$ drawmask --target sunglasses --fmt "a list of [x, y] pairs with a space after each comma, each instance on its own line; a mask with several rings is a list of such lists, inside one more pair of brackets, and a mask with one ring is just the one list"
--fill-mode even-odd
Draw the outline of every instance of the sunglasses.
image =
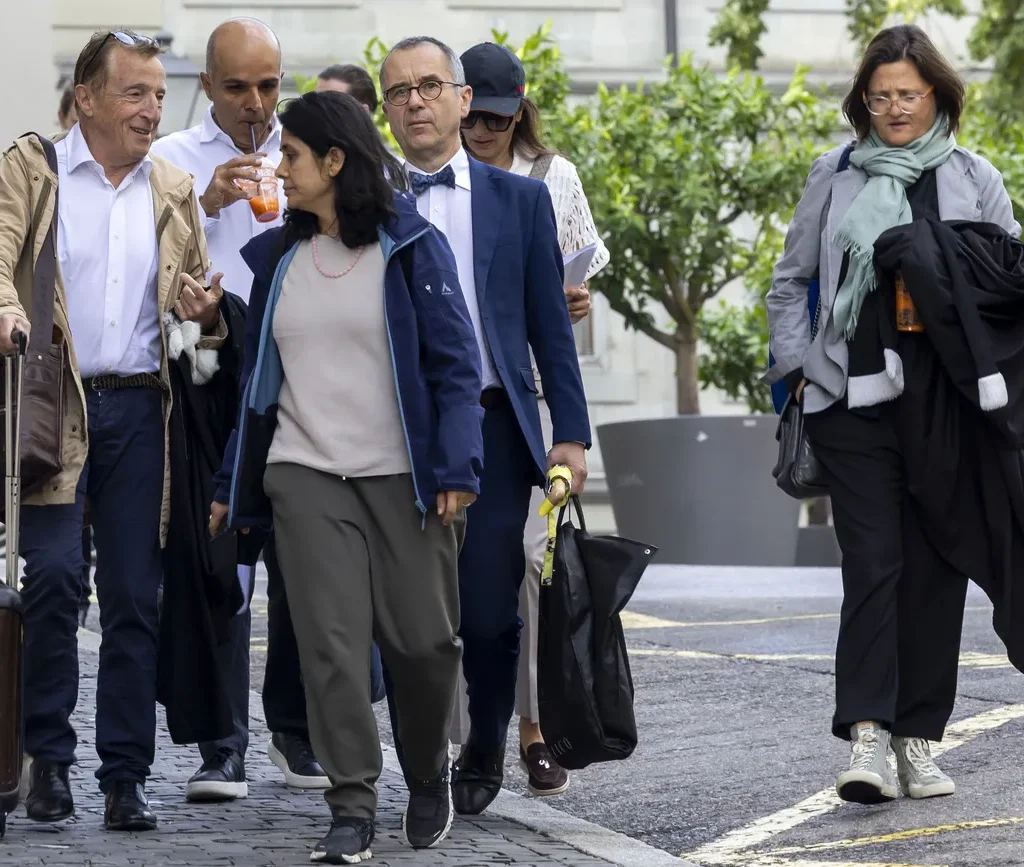
[[494, 132], [504, 132], [508, 130], [515, 120], [514, 116], [499, 115], [487, 112], [479, 111], [470, 111], [466, 117], [462, 119], [460, 125], [462, 130], [470, 130], [474, 128], [478, 121], [483, 121], [487, 130]]
[[157, 47], [158, 43], [153, 38], [121, 30], [109, 31], [88, 56], [82, 65], [80, 79], [76, 84], [80, 84], [89, 78], [89, 74], [104, 48], [112, 37], [125, 46], [130, 47], [141, 44], [151, 44]]

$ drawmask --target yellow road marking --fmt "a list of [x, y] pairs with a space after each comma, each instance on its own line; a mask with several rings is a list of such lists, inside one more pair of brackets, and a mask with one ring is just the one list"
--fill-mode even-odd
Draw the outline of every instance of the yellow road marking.
[[879, 835], [776, 849], [770, 853], [774, 856], [779, 856], [893, 843], [940, 835], [945, 833], [1016, 825], [1024, 822], [1024, 817], [1007, 817], [1009, 818], [971, 821], [902, 831]]
[[[635, 648], [629, 647], [629, 656], [655, 656], [694, 659], [713, 660], [718, 659], [769, 662], [792, 661], [818, 662], [834, 660], [834, 654], [790, 653], [764, 654], [711, 652], [707, 651], [654, 649], [648, 648]], [[1011, 668], [1011, 664], [1005, 655], [991, 654], [976, 652], [963, 652], [960, 656], [960, 666], [965, 667], [996, 668]]]
[[[770, 862], [764, 862], [765, 855], [749, 851], [765, 844], [778, 835], [799, 826], [812, 819], [830, 812], [842, 804], [833, 786], [811, 796], [793, 806], [769, 815], [728, 833], [695, 851], [681, 856], [706, 867], [742, 864], [751, 867], [769, 867]], [[947, 726], [944, 741], [932, 745], [932, 755], [937, 757], [965, 744], [982, 734], [1024, 717], [1024, 703], [995, 708]]]
[[867, 862], [792, 860], [788, 858], [780, 858], [773, 855], [758, 855], [736, 862], [744, 867], [949, 867], [949, 865], [928, 865], [910, 864], [899, 862]]
[[[659, 618], [627, 610], [621, 613], [620, 618], [624, 629], [685, 628], [742, 626], [830, 619], [838, 619], [840, 612], [790, 615], [764, 618], [735, 620], [678, 622]], [[991, 611], [989, 606], [973, 606], [965, 608], [965, 612]]]

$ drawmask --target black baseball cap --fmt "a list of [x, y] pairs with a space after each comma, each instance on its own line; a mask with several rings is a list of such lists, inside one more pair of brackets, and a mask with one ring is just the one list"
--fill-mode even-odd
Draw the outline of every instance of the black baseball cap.
[[515, 115], [525, 94], [526, 77], [523, 67], [517, 56], [505, 47], [491, 42], [485, 42], [471, 48], [461, 55], [467, 83], [473, 90], [471, 109], [509, 116]]

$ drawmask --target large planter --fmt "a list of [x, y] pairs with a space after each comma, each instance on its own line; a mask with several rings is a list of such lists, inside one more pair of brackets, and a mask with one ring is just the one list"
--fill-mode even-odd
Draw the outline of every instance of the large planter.
[[679, 416], [605, 424], [597, 431], [618, 533], [659, 547], [657, 562], [709, 565], [762, 566], [793, 566], [796, 562], [800, 503], [778, 490], [770, 473], [778, 457], [775, 416]]

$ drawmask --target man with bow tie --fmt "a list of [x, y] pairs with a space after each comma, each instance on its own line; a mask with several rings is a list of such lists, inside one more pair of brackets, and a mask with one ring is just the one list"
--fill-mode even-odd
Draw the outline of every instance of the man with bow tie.
[[[484, 462], [480, 496], [469, 513], [459, 564], [463, 668], [468, 687], [471, 731], [453, 770], [453, 802], [458, 813], [476, 815], [486, 809], [501, 789], [507, 732], [514, 705], [521, 622], [518, 617], [519, 589], [524, 573], [523, 535], [533, 487], [543, 484], [548, 467], [559, 464], [571, 467], [573, 493], [581, 492], [587, 475], [585, 452], [591, 441], [590, 425], [571, 323], [563, 294], [563, 267], [551, 198], [543, 182], [509, 173], [472, 159], [463, 148], [459, 126], [469, 112], [472, 97], [459, 57], [448, 46], [430, 37], [415, 37], [396, 44], [380, 69], [385, 113], [405, 156], [409, 180], [421, 214], [445, 234], [455, 255], [460, 281], [483, 360]], [[552, 414], [555, 446], [545, 454], [530, 352], [532, 347]]]

